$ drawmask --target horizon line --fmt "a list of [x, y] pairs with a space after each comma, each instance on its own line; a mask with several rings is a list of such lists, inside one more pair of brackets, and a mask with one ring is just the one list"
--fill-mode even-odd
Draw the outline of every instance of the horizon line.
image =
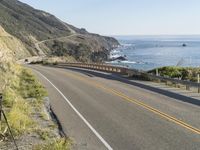
[[200, 34], [103, 34], [101, 35], [108, 36], [200, 36]]

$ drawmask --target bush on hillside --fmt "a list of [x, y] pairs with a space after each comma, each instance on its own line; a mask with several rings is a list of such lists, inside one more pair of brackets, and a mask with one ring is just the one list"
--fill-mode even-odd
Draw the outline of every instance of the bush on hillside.
[[[189, 80], [195, 82], [197, 81], [197, 77], [199, 73], [200, 75], [200, 68], [184, 67], [166, 66], [168, 67], [165, 67], [157, 68], [159, 72], [160, 75], [163, 76], [173, 78], [179, 78], [183, 80]], [[156, 74], [156, 69], [152, 69], [154, 70], [151, 70], [147, 73], [151, 73]]]

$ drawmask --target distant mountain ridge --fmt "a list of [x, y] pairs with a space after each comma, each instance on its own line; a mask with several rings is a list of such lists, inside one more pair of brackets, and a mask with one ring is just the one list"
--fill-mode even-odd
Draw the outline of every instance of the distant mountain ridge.
[[[89, 33], [84, 29], [79, 29], [73, 26], [63, 22], [54, 16], [46, 12], [39, 10], [35, 9], [28, 5], [16, 0], [0, 0], [0, 24], [4, 29], [7, 32], [22, 41], [22, 42], [27, 49], [30, 55], [41, 55], [38, 49], [42, 49], [42, 53], [46, 55], [55, 55], [59, 56], [68, 55], [73, 55], [77, 59], [81, 61], [88, 61], [87, 59], [95, 61], [106, 59], [106, 54], [112, 49], [118, 46], [119, 44], [117, 40], [113, 38], [109, 37], [101, 36], [97, 34], [93, 34]], [[39, 43], [39, 48], [35, 45], [41, 41], [46, 41]]]

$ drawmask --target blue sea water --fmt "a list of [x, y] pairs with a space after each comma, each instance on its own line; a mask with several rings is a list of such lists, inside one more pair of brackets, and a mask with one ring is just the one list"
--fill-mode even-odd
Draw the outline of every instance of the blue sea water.
[[[112, 51], [111, 54], [112, 57], [118, 56], [122, 56], [126, 55], [127, 61], [117, 61], [111, 62], [111, 63], [137, 69], [145, 70], [149, 70], [157, 67], [168, 66], [178, 66], [199, 67], [200, 65], [200, 36], [116, 36], [116, 37], [119, 41], [121, 45], [120, 47]], [[188, 45], [185, 47], [182, 45], [184, 44]]]

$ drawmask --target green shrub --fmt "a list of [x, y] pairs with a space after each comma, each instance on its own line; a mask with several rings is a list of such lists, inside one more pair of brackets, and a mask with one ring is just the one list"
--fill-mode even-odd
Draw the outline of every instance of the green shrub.
[[[197, 75], [200, 74], [200, 68], [183, 67], [182, 67], [169, 66], [165, 67], [157, 68], [159, 72], [160, 75], [162, 76], [166, 76], [172, 78], [181, 78], [183, 80], [188, 80], [196, 82], [197, 80]], [[156, 69], [152, 69], [154, 70], [149, 71], [149, 73], [153, 73], [156, 74]]]
[[33, 75], [30, 70], [24, 69], [23, 70], [20, 77], [21, 77], [20, 80], [20, 92], [23, 98], [34, 98], [39, 100], [45, 96], [47, 95], [47, 93], [43, 86], [39, 83]]
[[50, 136], [50, 131], [46, 129], [36, 129], [36, 133], [39, 135], [42, 140], [48, 140]]

